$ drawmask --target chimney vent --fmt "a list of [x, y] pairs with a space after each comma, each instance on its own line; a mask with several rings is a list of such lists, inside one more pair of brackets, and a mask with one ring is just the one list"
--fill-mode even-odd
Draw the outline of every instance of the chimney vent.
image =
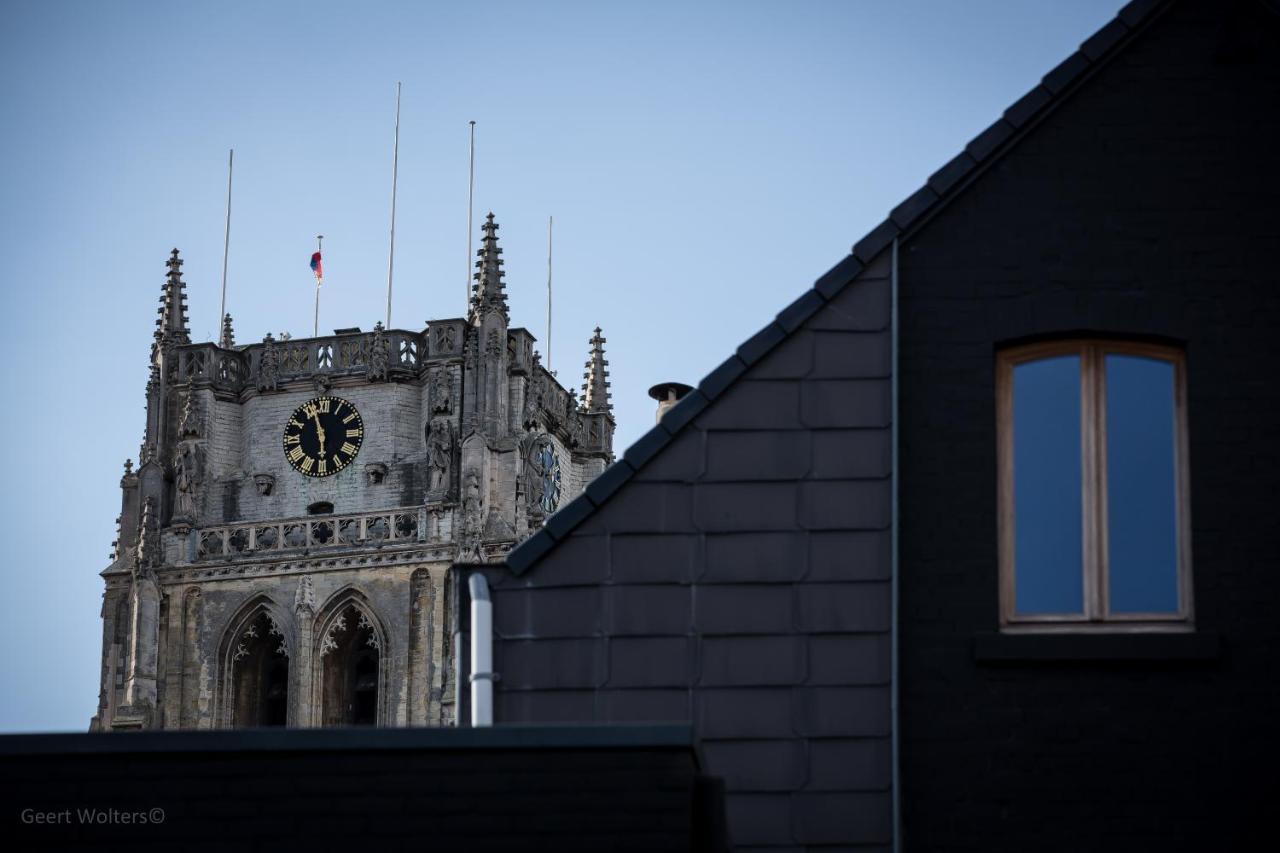
[[664, 414], [692, 390], [692, 386], [676, 382], [663, 382], [655, 385], [649, 389], [648, 393], [650, 397], [658, 401], [655, 423], [660, 422]]

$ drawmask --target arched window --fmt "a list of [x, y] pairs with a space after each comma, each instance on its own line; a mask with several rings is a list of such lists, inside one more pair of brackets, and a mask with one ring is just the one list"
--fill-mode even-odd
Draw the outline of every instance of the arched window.
[[284, 636], [272, 617], [265, 609], [261, 609], [238, 629], [238, 636], [230, 638], [230, 724], [236, 727], [283, 726], [287, 724], [288, 712], [289, 659]]
[[380, 692], [381, 644], [380, 633], [368, 613], [354, 603], [348, 603], [341, 607], [336, 616], [330, 620], [320, 641], [322, 713], [323, 725], [375, 725], [378, 721]]

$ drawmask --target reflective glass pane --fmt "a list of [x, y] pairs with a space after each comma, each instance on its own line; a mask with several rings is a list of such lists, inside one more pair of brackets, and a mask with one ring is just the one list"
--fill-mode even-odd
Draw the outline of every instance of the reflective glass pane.
[[1178, 606], [1174, 432], [1174, 367], [1170, 362], [1124, 355], [1106, 355], [1106, 416], [1110, 611], [1114, 613], [1177, 612]]
[[1072, 355], [1019, 364], [1013, 370], [1013, 447], [1015, 558], [1015, 609], [1020, 614], [1083, 613], [1080, 370], [1080, 357]]

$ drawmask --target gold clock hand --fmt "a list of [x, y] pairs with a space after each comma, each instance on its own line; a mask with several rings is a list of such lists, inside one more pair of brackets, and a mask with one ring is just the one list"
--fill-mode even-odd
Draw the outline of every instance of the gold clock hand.
[[317, 431], [317, 436], [319, 444], [319, 454], [322, 458], [325, 453], [325, 432], [318, 418], [318, 413], [313, 413], [313, 418], [315, 422]]

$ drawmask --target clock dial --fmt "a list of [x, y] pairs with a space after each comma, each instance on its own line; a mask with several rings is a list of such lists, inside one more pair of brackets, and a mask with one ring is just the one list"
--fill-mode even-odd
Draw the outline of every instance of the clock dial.
[[561, 495], [561, 472], [560, 465], [554, 444], [548, 438], [542, 438], [534, 445], [531, 455], [531, 461], [534, 471], [534, 489], [533, 500], [544, 512], [549, 513], [556, 511]]
[[323, 477], [338, 473], [353, 461], [361, 447], [364, 433], [362, 418], [353, 404], [339, 397], [324, 396], [313, 399], [298, 407], [291, 415], [284, 428], [283, 447], [286, 459], [295, 470], [307, 476]]

